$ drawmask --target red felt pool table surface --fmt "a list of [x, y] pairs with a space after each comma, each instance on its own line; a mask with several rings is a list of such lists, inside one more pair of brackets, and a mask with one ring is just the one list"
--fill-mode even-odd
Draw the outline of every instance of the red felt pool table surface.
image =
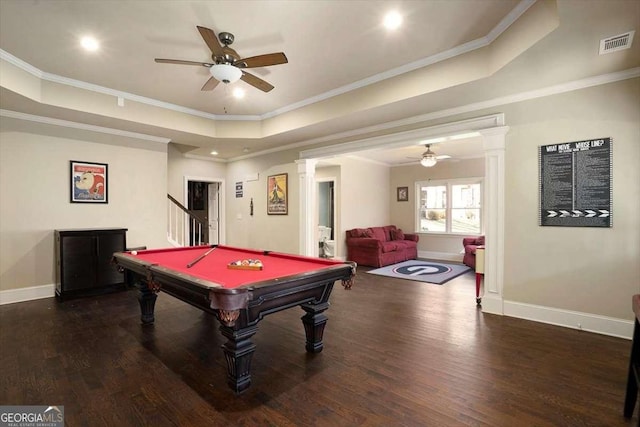
[[[172, 270], [178, 273], [191, 276], [217, 284], [224, 288], [231, 289], [249, 285], [256, 283], [298, 274], [311, 272], [338, 265], [344, 265], [343, 262], [319, 258], [308, 257], [274, 252], [269, 252], [218, 245], [214, 250], [189, 268], [186, 266], [211, 249], [211, 246], [186, 247], [138, 251], [136, 255], [125, 253], [125, 255], [154, 265]], [[261, 260], [263, 266], [263, 270], [241, 270], [231, 269], [227, 267], [230, 263], [245, 259]]]

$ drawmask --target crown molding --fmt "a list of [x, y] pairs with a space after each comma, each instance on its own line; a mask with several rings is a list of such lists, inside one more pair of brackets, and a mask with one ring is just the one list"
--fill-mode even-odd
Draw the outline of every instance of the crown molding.
[[82, 81], [61, 76], [43, 71], [33, 66], [5, 51], [0, 48], [0, 59], [5, 61], [42, 80], [48, 81], [98, 93], [104, 94], [131, 101], [204, 118], [212, 120], [223, 121], [229, 120], [242, 121], [257, 121], [262, 119], [257, 115], [218, 115], [165, 102], [154, 99], [116, 90]]
[[152, 142], [168, 144], [172, 139], [133, 132], [87, 124], [34, 115], [8, 110], [0, 109], [0, 117], [4, 117], [45, 124], [82, 130], [95, 132], [117, 136], [132, 138]]
[[259, 121], [269, 119], [300, 108], [403, 74], [452, 58], [489, 45], [535, 3], [535, 0], [523, 0], [508, 14], [485, 36], [448, 50], [372, 76], [355, 82], [260, 115], [220, 115], [209, 113], [154, 99], [133, 94], [61, 76], [43, 71], [1, 49], [0, 50], [0, 58], [38, 78], [52, 82], [112, 96], [123, 99], [212, 120], [223, 121]]
[[504, 114], [499, 113], [491, 115], [459, 121], [454, 123], [431, 126], [412, 130], [392, 133], [384, 135], [376, 136], [320, 148], [303, 151], [299, 154], [301, 158], [314, 158], [340, 155], [378, 148], [389, 148], [406, 146], [408, 142], [413, 141], [415, 142], [435, 136], [455, 134], [461, 132], [466, 132], [499, 126], [504, 122]]
[[369, 77], [310, 98], [289, 105], [264, 114], [261, 117], [265, 119], [277, 116], [330, 98], [339, 95], [391, 78], [461, 55], [486, 46], [490, 44], [507, 29], [525, 12], [534, 4], [536, 0], [522, 0], [519, 4], [494, 27], [488, 35], [445, 51]]
[[[225, 160], [217, 159], [211, 159], [201, 156], [185, 154], [185, 157], [227, 163], [312, 145], [338, 139], [346, 138], [432, 120], [499, 106], [563, 93], [634, 78], [640, 77], [640, 67], [587, 78], [534, 90], [506, 96], [458, 107], [438, 111], [385, 123], [324, 136], [261, 151]], [[163, 143], [170, 143], [170, 139], [109, 128], [27, 114], [13, 111], [0, 109], [0, 116], [56, 125], [75, 128]], [[494, 126], [504, 126], [504, 115], [499, 115]], [[323, 155], [319, 151], [314, 155]]]
[[522, 1], [493, 28], [487, 36], [486, 36], [490, 43], [492, 42], [512, 25], [516, 21], [532, 6], [536, 3], [536, 0], [522, 0]]
[[[283, 150], [303, 147], [333, 140], [346, 138], [395, 128], [476, 111], [525, 101], [564, 93], [625, 80], [640, 77], [640, 67], [630, 69], [587, 78], [502, 97], [429, 113], [399, 120], [329, 135], [280, 147]], [[301, 157], [325, 156], [338, 155], [331, 150], [343, 151], [334, 146], [300, 152]], [[504, 114], [496, 115], [496, 122], [493, 126], [505, 126]], [[374, 137], [369, 139], [345, 143], [352, 144], [359, 142], [365, 145], [369, 142], [385, 137]], [[431, 132], [429, 136], [439, 136], [443, 134]], [[418, 132], [410, 136], [422, 138]], [[255, 152], [253, 156], [260, 156], [262, 152]], [[234, 158], [229, 161], [239, 160], [242, 158]], [[436, 126], [428, 129], [436, 129], [440, 127]], [[388, 139], [394, 135], [387, 135]]]

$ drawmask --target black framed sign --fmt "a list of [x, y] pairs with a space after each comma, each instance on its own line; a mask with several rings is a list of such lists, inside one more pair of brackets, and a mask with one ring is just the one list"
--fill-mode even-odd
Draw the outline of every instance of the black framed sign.
[[539, 191], [540, 195], [539, 224], [543, 226], [598, 227], [612, 227], [612, 138], [607, 138], [596, 139], [549, 145], [539, 146]]

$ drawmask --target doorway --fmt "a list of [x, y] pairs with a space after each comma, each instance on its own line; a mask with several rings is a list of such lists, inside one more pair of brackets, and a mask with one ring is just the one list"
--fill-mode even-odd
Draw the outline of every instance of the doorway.
[[318, 255], [321, 257], [336, 257], [335, 248], [336, 220], [335, 203], [335, 180], [331, 178], [327, 179], [319, 179], [317, 183], [318, 205]]
[[185, 177], [185, 205], [192, 215], [199, 220], [189, 220], [185, 227], [189, 237], [188, 241], [188, 245], [215, 244], [223, 243], [224, 237], [224, 208], [223, 181], [215, 179], [198, 177]]

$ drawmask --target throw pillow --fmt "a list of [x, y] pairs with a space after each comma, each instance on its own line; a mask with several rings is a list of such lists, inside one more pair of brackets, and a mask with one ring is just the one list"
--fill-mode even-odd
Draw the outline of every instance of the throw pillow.
[[372, 233], [370, 229], [365, 229], [357, 228], [350, 231], [350, 236], [353, 238], [364, 238], [373, 237]]
[[390, 232], [391, 240], [404, 240], [405, 238], [403, 231], [400, 229], [391, 229]]

